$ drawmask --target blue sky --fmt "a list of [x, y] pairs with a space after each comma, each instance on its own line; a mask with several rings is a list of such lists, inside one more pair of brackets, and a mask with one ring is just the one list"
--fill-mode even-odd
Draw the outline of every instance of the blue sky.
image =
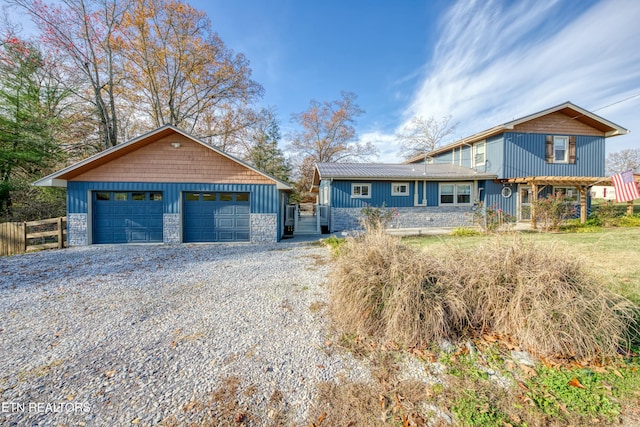
[[640, 1], [634, 0], [481, 1], [353, 0], [190, 0], [193, 6], [207, 12], [216, 30], [228, 47], [247, 56], [250, 61], [254, 79], [263, 85], [266, 92], [261, 104], [276, 107], [284, 134], [294, 128], [289, 116], [306, 110], [310, 100], [327, 101], [338, 99], [342, 90], [358, 94], [358, 103], [366, 112], [357, 122], [358, 138], [374, 143], [380, 150], [379, 161], [400, 161], [394, 134], [415, 116], [438, 117], [451, 114], [459, 124], [455, 135], [448, 142], [567, 101], [572, 102], [631, 130], [632, 134], [608, 140], [608, 152], [640, 147]]

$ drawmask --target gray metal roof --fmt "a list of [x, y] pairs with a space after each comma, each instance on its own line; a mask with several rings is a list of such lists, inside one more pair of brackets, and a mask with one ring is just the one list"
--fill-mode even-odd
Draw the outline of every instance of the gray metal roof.
[[381, 180], [462, 180], [495, 179], [497, 175], [477, 171], [473, 169], [451, 164], [397, 164], [375, 163], [320, 163], [316, 164], [319, 179], [358, 179]]

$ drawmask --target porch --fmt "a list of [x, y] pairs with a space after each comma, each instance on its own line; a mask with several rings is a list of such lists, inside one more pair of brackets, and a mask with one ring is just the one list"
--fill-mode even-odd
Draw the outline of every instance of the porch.
[[[596, 185], [613, 186], [611, 177], [581, 177], [559, 176], [545, 176], [541, 177], [523, 177], [503, 179], [496, 181], [505, 184], [514, 184], [530, 186], [533, 199], [537, 199], [541, 191], [548, 186], [573, 187], [579, 192], [580, 208], [580, 222], [585, 223], [587, 219], [587, 198], [592, 187]], [[530, 224], [532, 229], [537, 229], [537, 218], [535, 208], [535, 204], [531, 204]], [[640, 175], [636, 174], [634, 177], [636, 183], [640, 183]], [[632, 213], [633, 211], [633, 202], [628, 202]]]

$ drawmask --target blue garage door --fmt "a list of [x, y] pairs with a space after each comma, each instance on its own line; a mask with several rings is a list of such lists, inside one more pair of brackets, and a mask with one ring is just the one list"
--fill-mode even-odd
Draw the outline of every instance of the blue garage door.
[[93, 193], [93, 243], [100, 243], [163, 242], [163, 196], [161, 192], [108, 192], [98, 191]]
[[188, 242], [221, 242], [250, 241], [250, 212], [249, 193], [199, 192], [186, 192], [184, 196], [183, 206], [184, 210], [183, 217], [183, 241]]

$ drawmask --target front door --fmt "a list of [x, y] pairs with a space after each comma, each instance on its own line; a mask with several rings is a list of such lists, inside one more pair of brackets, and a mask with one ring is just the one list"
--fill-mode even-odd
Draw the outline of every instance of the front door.
[[532, 190], [530, 186], [519, 186], [519, 204], [518, 215], [519, 213], [518, 221], [531, 221], [531, 204], [533, 196], [532, 194]]

